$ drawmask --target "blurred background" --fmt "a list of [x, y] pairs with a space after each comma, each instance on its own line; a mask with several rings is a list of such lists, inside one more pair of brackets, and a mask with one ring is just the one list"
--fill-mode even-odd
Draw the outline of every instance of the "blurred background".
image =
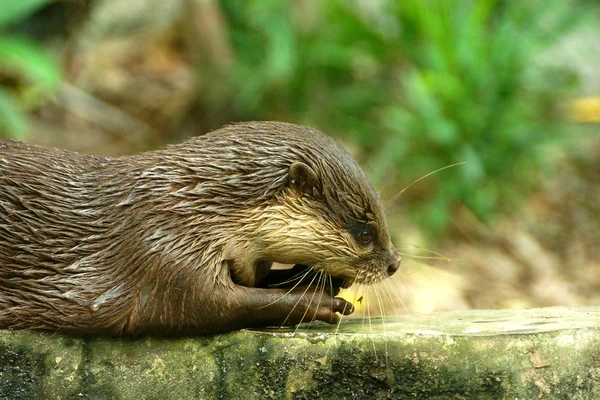
[[[213, 130], [235, 120], [277, 120], [309, 125], [334, 136], [360, 161], [385, 201], [393, 240], [403, 255], [402, 267], [393, 280], [373, 290], [383, 304], [372, 299], [370, 313], [413, 313], [446, 310], [573, 305], [600, 305], [600, 6], [585, 0], [451, 0], [403, 1], [389, 0], [64, 0], [0, 0], [0, 137], [103, 155], [132, 154]], [[424, 175], [457, 163], [465, 163], [438, 172], [409, 186]]]

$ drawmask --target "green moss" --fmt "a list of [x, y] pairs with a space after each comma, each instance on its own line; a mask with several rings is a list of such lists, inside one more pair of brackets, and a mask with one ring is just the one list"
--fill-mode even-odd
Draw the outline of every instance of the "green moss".
[[26, 346], [18, 346], [10, 347], [0, 344], [0, 399], [32, 399], [38, 391], [47, 373], [44, 356], [40, 354], [29, 352]]
[[360, 324], [349, 324], [335, 338], [326, 326], [313, 327], [300, 333], [243, 331], [209, 338], [166, 339], [147, 337], [134, 340], [105, 338], [81, 339], [41, 333], [0, 331], [0, 399], [60, 399], [311, 399], [318, 398], [393, 399], [505, 399], [546, 397], [556, 399], [579, 399], [600, 398], [600, 310], [593, 308], [555, 308], [551, 309], [449, 313], [390, 319], [385, 330], [374, 329], [374, 334], [365, 333]]

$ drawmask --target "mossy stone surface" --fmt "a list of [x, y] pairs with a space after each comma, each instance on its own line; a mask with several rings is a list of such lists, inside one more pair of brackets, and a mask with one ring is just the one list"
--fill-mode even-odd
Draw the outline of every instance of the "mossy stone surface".
[[23, 331], [0, 331], [0, 399], [330, 399], [534, 399], [539, 398], [566, 399], [600, 399], [600, 308], [556, 308], [543, 309], [456, 312], [392, 318], [373, 319], [371, 324], [363, 324], [361, 319], [345, 319], [340, 329], [323, 324], [303, 326], [295, 332], [278, 330], [244, 331], [210, 337], [171, 339], [151, 337], [133, 338], [77, 338], [54, 334]]

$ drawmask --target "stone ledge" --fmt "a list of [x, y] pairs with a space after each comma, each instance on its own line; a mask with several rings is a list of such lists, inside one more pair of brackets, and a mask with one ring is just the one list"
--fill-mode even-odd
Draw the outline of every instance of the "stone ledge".
[[148, 337], [137, 339], [80, 338], [23, 331], [0, 331], [0, 399], [261, 399], [272, 398], [291, 399], [342, 398], [451, 399], [600, 399], [600, 308], [577, 308], [557, 307], [548, 309], [474, 311], [387, 318], [383, 326], [379, 318], [363, 325], [362, 319], [345, 319], [340, 331], [334, 335], [334, 328], [323, 324], [317, 324], [294, 331], [245, 331], [208, 338], [165, 339]]

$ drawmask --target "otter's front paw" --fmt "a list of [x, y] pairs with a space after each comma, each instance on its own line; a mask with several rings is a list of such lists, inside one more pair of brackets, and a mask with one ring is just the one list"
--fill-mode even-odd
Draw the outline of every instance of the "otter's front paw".
[[297, 289], [291, 292], [300, 296], [300, 298], [292, 308], [285, 324], [295, 325], [301, 322], [308, 322], [318, 320], [333, 324], [338, 323], [340, 319], [340, 315], [351, 315], [354, 311], [354, 307], [351, 303], [340, 297], [333, 297], [328, 294], [310, 287], [308, 288]]

